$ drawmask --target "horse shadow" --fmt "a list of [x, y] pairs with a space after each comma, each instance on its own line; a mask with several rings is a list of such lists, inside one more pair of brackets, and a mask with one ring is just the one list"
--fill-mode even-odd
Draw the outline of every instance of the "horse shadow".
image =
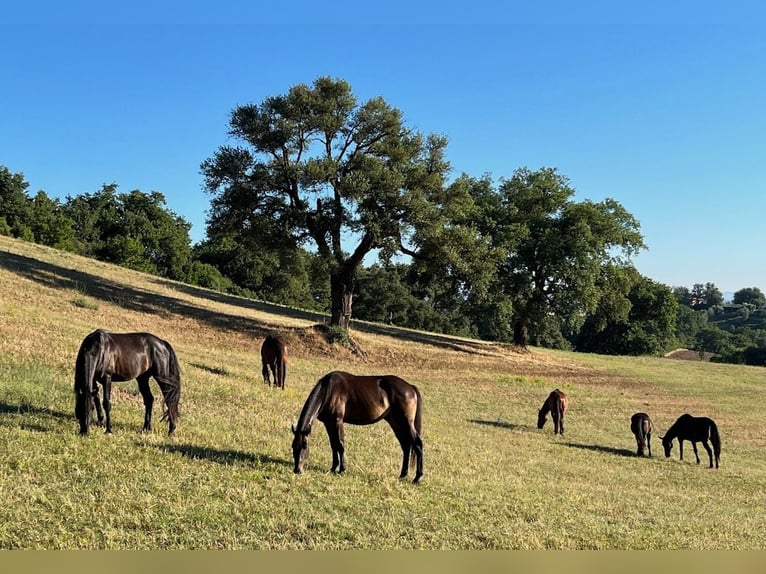
[[501, 419], [495, 420], [469, 419], [471, 423], [483, 425], [512, 430], [517, 430], [528, 431], [535, 430], [531, 426], [523, 424], [517, 424], [500, 420]]
[[566, 446], [579, 449], [595, 451], [596, 452], [601, 452], [625, 457], [636, 458], [636, 453], [632, 450], [599, 445], [593, 445], [573, 443], [568, 443]]
[[[283, 459], [279, 459], [263, 454], [245, 452], [240, 450], [224, 449], [218, 449], [188, 444], [178, 444], [166, 443], [158, 445], [150, 445], [161, 451], [175, 454], [179, 454], [184, 457], [196, 460], [204, 460], [227, 466], [233, 466], [242, 463], [253, 465], [274, 464], [283, 466], [292, 467], [292, 463]], [[142, 446], [147, 446], [142, 443], [136, 443]]]
[[45, 407], [40, 407], [28, 404], [12, 404], [4, 401], [0, 401], [0, 425], [7, 426], [17, 426], [14, 420], [16, 415], [23, 418], [22, 419], [18, 425], [20, 429], [41, 432], [51, 432], [53, 428], [42, 424], [29, 422], [22, 420], [28, 415], [34, 415], [48, 417], [57, 420], [68, 420], [73, 419], [73, 414], [55, 410]]

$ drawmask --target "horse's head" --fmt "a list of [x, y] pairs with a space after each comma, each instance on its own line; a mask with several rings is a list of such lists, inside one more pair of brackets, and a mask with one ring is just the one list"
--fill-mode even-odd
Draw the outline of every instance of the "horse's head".
[[546, 413], [543, 409], [540, 409], [538, 413], [537, 428], [541, 430], [544, 426], [547, 420]]
[[660, 437], [663, 446], [664, 452], [666, 457], [670, 457], [672, 448], [672, 439], [662, 436], [664, 437]]
[[292, 426], [292, 431], [294, 436], [292, 444], [292, 448], [294, 460], [294, 473], [300, 474], [302, 471], [309, 454], [309, 444], [308, 437], [311, 431], [310, 427], [306, 430], [296, 430], [294, 426]]

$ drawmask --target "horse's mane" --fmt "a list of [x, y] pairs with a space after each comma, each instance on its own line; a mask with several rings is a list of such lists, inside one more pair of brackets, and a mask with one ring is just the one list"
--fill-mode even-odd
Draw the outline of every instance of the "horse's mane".
[[326, 397], [328, 387], [333, 373], [329, 373], [320, 379], [309, 394], [302, 408], [297, 425], [297, 432], [303, 432], [310, 431], [313, 422], [317, 417]]

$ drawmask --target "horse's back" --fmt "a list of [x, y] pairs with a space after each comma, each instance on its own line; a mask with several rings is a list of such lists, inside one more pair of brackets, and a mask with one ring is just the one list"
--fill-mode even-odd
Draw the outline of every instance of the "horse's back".
[[345, 421], [351, 424], [371, 424], [388, 415], [392, 409], [408, 411], [416, 408], [419, 400], [419, 392], [415, 387], [400, 377], [393, 375], [355, 375], [342, 371], [335, 371], [327, 374], [325, 378], [328, 393], [325, 403], [332, 410], [343, 409]]

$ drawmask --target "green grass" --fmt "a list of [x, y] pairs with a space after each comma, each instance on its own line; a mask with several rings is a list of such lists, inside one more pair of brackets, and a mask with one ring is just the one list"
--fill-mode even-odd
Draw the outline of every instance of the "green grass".
[[[57, 549], [757, 549], [766, 548], [766, 410], [766, 369], [649, 358], [604, 357], [533, 349], [528, 355], [493, 346], [453, 348], [354, 331], [354, 339], [368, 354], [364, 361], [344, 347], [331, 347], [307, 335], [308, 321], [269, 313], [244, 303], [192, 294], [151, 277], [0, 237], [0, 548]], [[323, 426], [315, 424], [306, 472], [293, 475], [289, 432], [309, 391], [320, 376], [333, 368], [368, 373], [396, 372], [420, 388], [424, 398], [425, 475], [420, 485], [398, 479], [401, 451], [386, 423], [346, 429], [348, 471], [342, 476], [328, 474], [331, 453]], [[98, 326], [120, 331], [150, 330], [174, 343], [184, 376], [177, 436], [169, 439], [158, 399], [152, 433], [140, 433], [144, 409], [134, 381], [114, 385], [113, 436], [95, 429], [86, 437], [78, 436], [73, 411], [73, 364], [81, 339]], [[685, 461], [663, 457], [659, 436], [683, 412], [714, 417], [722, 430], [723, 448], [720, 470], [708, 470], [704, 450], [698, 467], [687, 444]], [[268, 388], [261, 380], [259, 350], [263, 333], [282, 327], [291, 339], [287, 389]], [[537, 409], [554, 386], [566, 390], [572, 399], [564, 437], [553, 436], [550, 420], [542, 432], [535, 427]], [[652, 458], [638, 459], [628, 425], [631, 413], [649, 411], [656, 425]], [[71, 301], [85, 292], [94, 306], [76, 306]]]

